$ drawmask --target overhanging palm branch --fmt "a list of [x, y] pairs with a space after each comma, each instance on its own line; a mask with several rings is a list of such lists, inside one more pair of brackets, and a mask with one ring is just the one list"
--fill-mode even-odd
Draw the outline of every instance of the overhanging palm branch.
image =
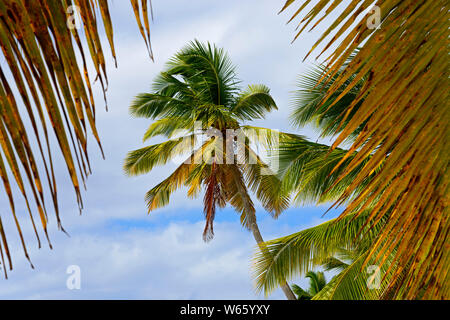
[[366, 211], [365, 215], [357, 216], [357, 214], [349, 215], [339, 220], [334, 219], [311, 228], [306, 229], [288, 236], [273, 240], [267, 241], [265, 250], [256, 252], [254, 257], [253, 272], [256, 283], [257, 290], [262, 291], [267, 295], [279, 286], [281, 281], [293, 279], [296, 276], [312, 271], [318, 266], [323, 265], [327, 260], [345, 249], [353, 250], [357, 246], [362, 250], [366, 250], [369, 245], [382, 229], [386, 220], [383, 220], [374, 225], [369, 226], [365, 225], [368, 214]]
[[368, 265], [367, 268], [363, 268], [363, 263], [368, 254], [368, 248], [367, 243], [363, 246], [357, 246], [351, 249], [340, 249], [335, 256], [329, 257], [322, 262], [322, 266], [325, 271], [340, 271], [318, 294], [313, 297], [313, 300], [370, 300], [392, 298], [392, 291], [388, 290], [391, 282], [397, 283], [402, 278], [403, 274], [399, 277], [394, 277], [398, 272], [398, 270], [404, 270], [404, 268], [394, 263], [392, 259], [394, 258], [395, 252], [388, 257], [387, 263], [380, 266], [373, 264]]
[[[319, 129], [322, 137], [328, 136], [332, 136], [342, 131], [345, 126], [362, 104], [363, 99], [358, 102], [342, 123], [346, 108], [357, 98], [365, 82], [367, 77], [364, 77], [355, 84], [350, 91], [346, 92], [344, 96], [338, 100], [337, 99], [357, 75], [353, 75], [337, 89], [333, 95], [328, 96], [326, 100], [322, 100], [327, 96], [329, 90], [338, 78], [345, 68], [353, 59], [356, 53], [353, 53], [347, 60], [338, 73], [328, 78], [322, 78], [328, 70], [326, 66], [322, 65], [313, 66], [299, 78], [292, 105], [294, 110], [290, 117], [293, 125], [300, 128], [309, 123], [313, 123], [315, 128]], [[349, 136], [347, 140], [352, 142], [356, 136], [362, 129], [365, 123], [364, 123]], [[328, 108], [332, 104], [334, 104], [332, 108]]]
[[[380, 283], [380, 289], [369, 289], [367, 285], [367, 279], [374, 275], [368, 274], [361, 270], [363, 261], [367, 257], [367, 253], [363, 253], [356, 258], [356, 260], [342, 270], [339, 274], [332, 278], [330, 282], [319, 292], [311, 299], [316, 300], [373, 300], [379, 298], [380, 294], [382, 291]], [[385, 280], [383, 284], [387, 284]], [[381, 270], [379, 276], [381, 277]]]
[[355, 260], [359, 257], [361, 253], [357, 250], [352, 249], [346, 249], [340, 248], [335, 254], [334, 256], [329, 257], [325, 259], [321, 262], [321, 266], [323, 267], [324, 271], [342, 271], [349, 266], [349, 261], [353, 262]]
[[[356, 153], [352, 154], [338, 170], [334, 170], [337, 164], [347, 155], [348, 151], [337, 148], [333, 150], [327, 145], [311, 142], [298, 135], [281, 133], [278, 143], [268, 147], [273, 156], [279, 160], [280, 170], [279, 176], [283, 182], [278, 189], [285, 194], [293, 193], [295, 204], [308, 202], [323, 203], [337, 200], [352, 182], [355, 176], [364, 165], [364, 162], [343, 179], [336, 183], [346, 164], [350, 163]], [[301, 86], [296, 99], [296, 108], [293, 117], [297, 124], [301, 125], [309, 121], [318, 119], [315, 125], [328, 129], [334, 118], [339, 116], [339, 113], [327, 113], [321, 108], [314, 107], [318, 102], [310, 94], [313, 90], [315, 95], [325, 96], [327, 87], [320, 82], [321, 72], [314, 72], [318, 68], [313, 68], [311, 72], [301, 76]], [[346, 253], [358, 253], [350, 260], [355, 260], [361, 255], [361, 245], [357, 251], [353, 248], [343, 248], [338, 246], [333, 249], [333, 256], [319, 255], [309, 268], [320, 266], [326, 269], [333, 268], [344, 268], [348, 265], [336, 257]], [[365, 186], [379, 169], [378, 167], [359, 187], [354, 193], [354, 197], [364, 190]], [[351, 94], [347, 100], [339, 105], [341, 109], [350, 104], [356, 94]], [[330, 97], [327, 102], [329, 104], [333, 103], [336, 97]], [[334, 133], [339, 128], [333, 128], [329, 133]], [[310, 240], [310, 245], [314, 247], [314, 241]], [[299, 275], [307, 271], [298, 270]], [[353, 219], [348, 224], [357, 223]], [[283, 265], [282, 268], [289, 268], [289, 265]], [[360, 80], [362, 86], [365, 80]], [[333, 223], [340, 223], [336, 219]], [[281, 274], [286, 270], [280, 270]], [[346, 243], [346, 239], [341, 240]], [[368, 241], [364, 241], [366, 246]], [[330, 82], [335, 81], [331, 78]]]
[[[99, 80], [104, 92], [107, 86], [106, 64], [99, 33], [99, 16], [100, 14], [112, 54], [115, 60], [115, 49], [113, 39], [113, 30], [107, 0], [90, 1], [84, 0], [64, 1], [46, 1], [3, 0], [0, 4], [0, 44], [2, 51], [0, 71], [0, 175], [11, 208], [12, 218], [16, 225], [25, 255], [29, 259], [20, 221], [17, 215], [11, 180], [15, 180], [25, 203], [40, 248], [41, 242], [37, 226], [34, 220], [36, 211], [45, 235], [48, 239], [47, 229], [48, 211], [45, 203], [46, 193], [50, 195], [58, 226], [62, 229], [58, 207], [57, 188], [50, 142], [50, 129], [54, 132], [62, 156], [72, 182], [78, 204], [81, 211], [82, 205], [80, 184], [84, 184], [86, 176], [91, 172], [87, 151], [88, 125], [101, 149], [100, 139], [95, 126], [95, 107], [90, 77], [87, 70], [87, 59], [90, 58], [96, 70], [95, 78]], [[139, 28], [145, 40], [151, 57], [149, 17], [150, 2], [146, 0], [131, 0]], [[6, 277], [6, 264], [12, 269], [11, 255], [9, 251], [6, 233], [0, 219], [0, 254]], [[75, 25], [70, 24], [77, 11], [81, 15], [81, 23], [85, 36], [84, 41]], [[69, 10], [70, 6], [76, 6], [76, 12]], [[16, 87], [19, 95], [14, 94], [13, 83]], [[31, 125], [30, 131], [25, 125], [28, 121]], [[51, 120], [51, 128], [47, 122], [46, 117]], [[34, 142], [37, 146], [36, 152], [32, 147]], [[76, 59], [78, 53], [82, 59]], [[24, 108], [18, 107], [23, 102]]]
[[[360, 15], [373, 2], [356, 0], [349, 2], [309, 52], [315, 51], [328, 35], [332, 36], [322, 52], [337, 43], [336, 49], [329, 55], [323, 79], [331, 79], [334, 75], [338, 76], [318, 105], [326, 101], [346, 83], [345, 88], [328, 108], [331, 109], [364, 78], [368, 79], [352, 103], [344, 109], [338, 123], [343, 128], [332, 147], [334, 149], [364, 124], [349, 149], [348, 156], [357, 151], [356, 156], [346, 165], [341, 178], [351, 172], [363, 162], [367, 161], [339, 199], [338, 205], [348, 200], [363, 181], [379, 167], [380, 162], [384, 162], [383, 166], [370, 181], [359, 195], [347, 206], [342, 218], [360, 208], [360, 215], [365, 207], [374, 206], [368, 221], [375, 221], [390, 211], [388, 221], [367, 255], [363, 266], [378, 255], [379, 263], [395, 253], [393, 262], [406, 267], [401, 282], [390, 282], [390, 289], [395, 288], [394, 297], [406, 299], [423, 298], [448, 299], [450, 292], [447, 266], [449, 261], [448, 236], [450, 227], [448, 205], [449, 200], [448, 143], [449, 132], [448, 93], [449, 70], [448, 65], [448, 1], [385, 1], [379, 0], [374, 3], [379, 9], [380, 24], [373, 29], [367, 22], [369, 15]], [[298, 36], [311, 24], [313, 29], [343, 1], [337, 0], [332, 2], [321, 0], [314, 5], [301, 22]], [[298, 17], [310, 1], [305, 1], [290, 20]], [[342, 66], [358, 46], [355, 58], [342, 70]], [[297, 1], [288, 0], [283, 10]], [[345, 156], [338, 168], [349, 158]], [[362, 100], [357, 110], [352, 113]]]
[[[297, 204], [304, 203], [326, 203], [330, 201], [334, 201], [343, 193], [367, 162], [367, 159], [354, 169], [347, 175], [343, 179], [339, 179], [347, 164], [349, 164], [356, 155], [356, 152], [349, 155], [347, 150], [338, 148], [332, 150], [329, 145], [311, 142], [300, 136], [291, 134], [281, 136], [280, 143], [274, 150], [280, 164], [280, 173], [282, 180], [284, 190], [294, 193], [294, 199]], [[373, 177], [374, 172], [362, 182], [354, 193], [357, 194], [363, 190], [368, 181]], [[337, 164], [342, 163], [342, 166], [337, 170], [335, 170]]]

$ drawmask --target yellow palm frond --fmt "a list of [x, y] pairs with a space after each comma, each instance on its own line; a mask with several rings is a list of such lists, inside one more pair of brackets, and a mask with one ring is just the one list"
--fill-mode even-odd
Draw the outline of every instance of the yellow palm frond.
[[[113, 39], [113, 30], [107, 0], [90, 1], [86, 0], [38, 1], [14, 0], [5, 0], [0, 2], [0, 45], [2, 52], [0, 71], [0, 176], [11, 207], [12, 217], [17, 227], [24, 251], [28, 259], [28, 254], [20, 223], [17, 217], [11, 183], [8, 175], [11, 173], [24, 199], [40, 247], [41, 244], [34, 218], [33, 201], [38, 213], [40, 222], [47, 238], [47, 222], [46, 193], [50, 194], [58, 225], [62, 229], [58, 208], [56, 179], [53, 167], [53, 159], [50, 146], [50, 132], [52, 128], [72, 182], [77, 201], [81, 211], [82, 205], [80, 187], [91, 170], [87, 153], [88, 125], [101, 150], [100, 138], [95, 125], [95, 106], [91, 84], [92, 79], [88, 73], [87, 59], [90, 58], [95, 68], [95, 78], [99, 80], [104, 93], [108, 83], [105, 58], [100, 39], [97, 10], [100, 14], [112, 54], [115, 60], [115, 49]], [[130, 0], [140, 29], [146, 42], [151, 57], [149, 20], [148, 20], [150, 0]], [[0, 249], [1, 257], [9, 261], [9, 267], [12, 268], [6, 233], [0, 223]], [[78, 26], [73, 20], [78, 13], [82, 23]], [[84, 30], [85, 39], [82, 41], [78, 27]], [[32, 123], [29, 131], [24, 123]], [[37, 145], [37, 153], [31, 146]], [[48, 190], [44, 189], [44, 181], [48, 186]], [[48, 124], [46, 117], [50, 120], [51, 129]], [[43, 163], [41, 171], [37, 165]]]
[[[364, 128], [358, 133], [348, 153], [348, 157], [356, 151], [356, 156], [347, 164], [341, 175], [342, 179], [362, 162], [367, 161], [336, 204], [344, 203], [357, 189], [361, 182], [374, 172], [382, 161], [383, 166], [359, 194], [347, 207], [342, 217], [346, 216], [356, 208], [374, 207], [368, 220], [377, 221], [389, 211], [389, 219], [370, 250], [362, 267], [372, 258], [376, 258], [375, 263], [382, 263], [395, 252], [393, 262], [405, 267], [401, 281], [392, 282], [393, 297], [405, 299], [423, 298], [428, 299], [448, 299], [450, 295], [450, 285], [447, 268], [450, 258], [448, 247], [449, 221], [449, 160], [450, 115], [448, 111], [449, 90], [448, 28], [449, 2], [444, 0], [428, 1], [423, 0], [385, 1], [379, 0], [375, 2], [376, 7], [366, 15], [361, 15], [373, 1], [348, 1], [340, 14], [311, 49], [310, 53], [323, 43], [323, 52], [332, 46], [337, 46], [327, 59], [327, 70], [322, 77], [326, 80], [340, 73], [322, 100], [327, 101], [349, 78], [353, 79], [328, 108], [332, 107], [362, 79], [366, 77], [366, 82], [350, 106], [346, 108], [340, 118], [341, 129], [331, 148], [335, 148], [365, 122]], [[317, 2], [301, 21], [298, 36], [309, 26], [315, 27], [344, 1], [337, 0], [333, 2], [322, 0]], [[342, 65], [360, 47], [350, 63], [340, 72]], [[299, 16], [309, 1], [294, 14], [291, 20]], [[355, 106], [362, 101], [357, 111], [348, 118]], [[297, 1], [287, 1], [286, 8]], [[379, 17], [379, 24], [371, 23]], [[328, 43], [324, 43], [326, 38], [332, 38]]]

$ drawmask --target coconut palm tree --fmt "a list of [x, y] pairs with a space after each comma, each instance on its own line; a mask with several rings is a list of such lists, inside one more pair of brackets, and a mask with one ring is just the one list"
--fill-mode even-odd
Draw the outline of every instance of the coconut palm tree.
[[[252, 232], [257, 244], [263, 249], [263, 239], [257, 224], [254, 204], [251, 198], [249, 189], [253, 191], [266, 209], [276, 215], [286, 208], [287, 198], [277, 196], [277, 187], [281, 186], [275, 174], [268, 174], [270, 169], [252, 149], [251, 143], [271, 145], [278, 134], [271, 130], [243, 125], [243, 122], [264, 117], [266, 113], [278, 108], [265, 85], [251, 85], [242, 91], [239, 87], [234, 67], [225, 51], [212, 45], [193, 41], [171, 58], [164, 71], [160, 73], [153, 83], [152, 93], [139, 94], [130, 107], [130, 111], [133, 116], [154, 119], [144, 136], [144, 140], [160, 135], [167, 137], [167, 141], [132, 151], [127, 156], [124, 167], [127, 175], [137, 175], [150, 172], [156, 165], [164, 165], [175, 157], [187, 154], [186, 160], [166, 179], [147, 192], [146, 199], [149, 212], [168, 204], [172, 193], [182, 186], [188, 187], [188, 197], [197, 197], [203, 188], [204, 213], [206, 221], [203, 236], [204, 241], [210, 241], [214, 235], [213, 224], [217, 207], [222, 208], [229, 203], [239, 213], [242, 225]], [[285, 282], [280, 285], [288, 299], [296, 299]]]
[[[348, 150], [348, 156], [356, 151], [356, 156], [346, 165], [338, 180], [343, 178], [363, 162], [367, 161], [335, 204], [342, 204], [347, 202], [343, 216], [356, 212], [361, 215], [365, 208], [373, 206], [372, 212], [367, 218], [367, 222], [376, 222], [387, 214], [388, 218], [386, 225], [373, 244], [363, 262], [364, 266], [376, 257], [377, 263], [385, 264], [388, 257], [394, 255], [395, 264], [403, 266], [396, 271], [398, 276], [403, 275], [400, 282], [393, 280], [388, 286], [393, 290], [395, 299], [448, 299], [450, 295], [450, 285], [447, 266], [450, 259], [450, 253], [447, 247], [450, 222], [448, 211], [449, 166], [448, 141], [450, 134], [450, 117], [448, 111], [449, 93], [448, 89], [450, 70], [448, 66], [448, 1], [406, 0], [402, 1], [380, 0], [370, 3], [366, 1], [330, 1], [321, 0], [310, 7], [309, 12], [303, 12], [309, 1], [303, 2], [290, 20], [304, 16], [300, 23], [297, 39], [309, 25], [313, 24], [311, 30], [322, 24], [331, 23], [307, 55], [323, 44], [323, 52], [330, 52], [327, 61], [328, 71], [322, 75], [322, 79], [329, 80], [340, 70], [348, 57], [360, 46], [359, 51], [327, 91], [326, 96], [319, 102], [320, 106], [338, 91], [346, 81], [351, 80], [349, 84], [323, 112], [330, 110], [366, 76], [367, 80], [353, 102], [344, 109], [337, 124], [339, 132], [332, 145], [333, 150], [361, 127]], [[375, 176], [365, 185], [364, 190], [354, 197], [355, 192], [363, 181], [376, 170]], [[288, 0], [282, 10], [300, 1]], [[345, 156], [337, 167], [341, 167], [349, 157]], [[331, 14], [338, 18], [330, 20], [325, 18]], [[358, 110], [354, 108], [362, 101]]]
[[[89, 58], [95, 68], [95, 75], [105, 92], [107, 84], [106, 65], [101, 43], [99, 29], [102, 22], [114, 59], [115, 53], [113, 30], [107, 0], [87, 1], [74, 0], [46, 1], [3, 0], [0, 4], [0, 46], [3, 54], [0, 69], [0, 175], [11, 210], [11, 219], [15, 222], [25, 255], [29, 259], [26, 243], [22, 231], [20, 214], [17, 214], [12, 179], [16, 182], [27, 209], [40, 248], [41, 242], [34, 218], [36, 211], [46, 238], [48, 217], [45, 201], [49, 193], [56, 216], [57, 225], [63, 230], [59, 214], [56, 177], [53, 168], [56, 148], [50, 153], [51, 129], [54, 134], [74, 188], [76, 198], [81, 211], [82, 205], [80, 187], [91, 170], [87, 153], [88, 125], [101, 149], [100, 141], [95, 124], [95, 106], [87, 64]], [[151, 56], [149, 18], [150, 0], [130, 0], [141, 32]], [[6, 268], [12, 269], [11, 254], [8, 246], [7, 235], [0, 218], [0, 256], [6, 278]], [[17, 106], [21, 103], [25, 105], [23, 109]], [[82, 58], [77, 60], [77, 53]], [[29, 123], [30, 127], [23, 125]]]

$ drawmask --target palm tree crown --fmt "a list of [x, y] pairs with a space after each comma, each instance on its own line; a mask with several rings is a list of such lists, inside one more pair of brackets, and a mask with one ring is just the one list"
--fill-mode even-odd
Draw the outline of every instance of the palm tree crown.
[[[130, 108], [132, 115], [156, 120], [145, 133], [144, 141], [159, 134], [170, 140], [130, 152], [125, 163], [125, 172], [130, 175], [142, 174], [151, 171], [155, 165], [163, 165], [175, 157], [190, 152], [189, 157], [165, 180], [150, 190], [145, 197], [150, 211], [168, 204], [171, 193], [181, 186], [188, 186], [188, 196], [195, 198], [204, 186], [204, 211], [206, 219], [204, 239], [209, 241], [213, 235], [213, 223], [216, 207], [223, 207], [229, 202], [241, 215], [241, 223], [250, 229], [255, 220], [255, 209], [246, 186], [251, 188], [269, 211], [277, 213], [284, 209], [284, 200], [272, 201], [274, 190], [270, 186], [275, 176], [261, 174], [261, 169], [268, 168], [250, 147], [250, 141], [270, 143], [273, 134], [271, 130], [241, 125], [243, 121], [265, 117], [265, 113], [278, 108], [265, 85], [251, 85], [240, 92], [235, 70], [228, 55], [222, 50], [211, 45], [193, 41], [179, 52], [168, 62], [165, 70], [158, 75], [153, 84], [153, 92], [138, 95]], [[228, 136], [231, 129], [238, 130], [244, 139]], [[245, 152], [236, 155], [237, 148], [243, 148]], [[264, 138], [259, 140], [254, 137], [261, 137], [264, 132]]]

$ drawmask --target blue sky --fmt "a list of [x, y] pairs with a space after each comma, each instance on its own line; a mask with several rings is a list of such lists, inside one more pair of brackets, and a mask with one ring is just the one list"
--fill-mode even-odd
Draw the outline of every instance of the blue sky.
[[[170, 205], [147, 216], [144, 198], [145, 192], [168, 175], [173, 166], [169, 165], [157, 169], [145, 176], [129, 178], [123, 174], [122, 165], [127, 152], [143, 146], [142, 136], [150, 121], [131, 118], [128, 113], [128, 105], [136, 94], [149, 91], [152, 80], [170, 56], [193, 39], [213, 42], [227, 50], [237, 68], [238, 75], [244, 85], [262, 83], [269, 86], [280, 109], [256, 124], [279, 130], [297, 132], [315, 140], [318, 134], [311, 129], [295, 130], [289, 125], [290, 101], [298, 76], [314, 62], [313, 58], [301, 61], [322, 30], [318, 29], [291, 44], [295, 25], [285, 25], [290, 13], [276, 15], [284, 0], [219, 1], [201, 0], [189, 1], [153, 0], [155, 18], [152, 28], [152, 41], [155, 57], [154, 63], [149, 60], [144, 43], [138, 31], [129, 1], [116, 1], [111, 4], [118, 64], [115, 70], [105, 41], [108, 63], [109, 88], [107, 92], [109, 111], [104, 111], [100, 85], [96, 84], [97, 122], [106, 156], [103, 160], [92, 138], [90, 150], [93, 173], [89, 178], [84, 196], [85, 207], [81, 217], [78, 213], [74, 195], [64, 167], [57, 165], [62, 220], [70, 238], [58, 231], [54, 218], [50, 217], [49, 230], [54, 249], [45, 246], [38, 250], [23, 209], [22, 221], [29, 244], [30, 253], [35, 269], [31, 269], [20, 248], [4, 196], [0, 193], [1, 214], [10, 237], [10, 245], [13, 252], [14, 271], [9, 274], [9, 280], [0, 280], [0, 298], [66, 299], [259, 299], [264, 297], [255, 293], [250, 273], [251, 256], [256, 244], [250, 234], [240, 226], [238, 216], [232, 209], [226, 208], [217, 214], [214, 240], [207, 244], [202, 241], [203, 219], [201, 199], [187, 200], [184, 190], [175, 194]], [[263, 236], [269, 239], [295, 232], [336, 216], [335, 210], [322, 218], [328, 206], [308, 206], [289, 209], [277, 220], [273, 220], [260, 207], [257, 214]], [[72, 264], [81, 267], [81, 290], [67, 290], [66, 285], [66, 268]], [[270, 298], [283, 298], [282, 292], [276, 291]], [[296, 283], [306, 285], [305, 279], [296, 279]]]

